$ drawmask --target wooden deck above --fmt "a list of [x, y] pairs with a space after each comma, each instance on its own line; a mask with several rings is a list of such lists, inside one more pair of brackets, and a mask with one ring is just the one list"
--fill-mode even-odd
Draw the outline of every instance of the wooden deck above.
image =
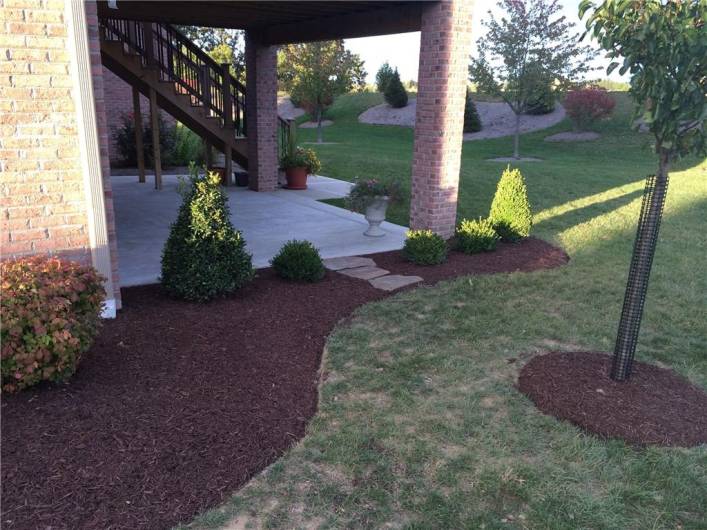
[[263, 44], [279, 44], [359, 37], [419, 31], [422, 8], [431, 1], [351, 1], [345, 0], [328, 2], [320, 1], [218, 1], [211, 0], [186, 2], [182, 1], [125, 1], [117, 0], [117, 9], [111, 9], [106, 1], [97, 1], [99, 16], [175, 24], [242, 29], [252, 31]]

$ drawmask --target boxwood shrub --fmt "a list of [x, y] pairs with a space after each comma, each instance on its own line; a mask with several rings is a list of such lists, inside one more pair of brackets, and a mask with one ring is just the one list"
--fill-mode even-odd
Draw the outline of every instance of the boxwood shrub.
[[421, 265], [432, 265], [441, 263], [445, 261], [447, 257], [448, 248], [447, 243], [441, 236], [429, 230], [412, 230], [407, 232], [407, 236], [403, 248], [403, 256], [409, 261]]
[[321, 280], [325, 275], [325, 269], [318, 251], [309, 241], [304, 241], [292, 240], [284, 244], [276, 256], [271, 260], [271, 264], [278, 275], [283, 278], [289, 280], [309, 282], [315, 282]]
[[74, 373], [83, 355], [90, 347], [100, 327], [102, 306], [105, 296], [102, 277], [92, 267], [61, 259], [36, 256], [0, 263], [0, 270], [2, 278], [2, 296], [0, 300], [0, 317], [2, 324], [0, 333], [1, 353], [2, 388], [4, 392], [12, 393], [46, 380], [51, 381], [64, 381]]
[[464, 219], [458, 225], [455, 232], [455, 241], [457, 250], [467, 254], [472, 254], [486, 251], [490, 251], [496, 248], [497, 243], [500, 238], [493, 226], [493, 224], [487, 219], [470, 220]]
[[254, 274], [250, 254], [245, 251], [246, 244], [241, 232], [235, 230], [231, 222], [226, 197], [220, 186], [220, 176], [216, 173], [201, 175], [192, 164], [190, 179], [182, 185], [183, 201], [163, 250], [161, 266], [161, 283], [168, 293], [176, 297], [191, 301], [204, 302], [231, 292], [241, 287], [251, 280]]

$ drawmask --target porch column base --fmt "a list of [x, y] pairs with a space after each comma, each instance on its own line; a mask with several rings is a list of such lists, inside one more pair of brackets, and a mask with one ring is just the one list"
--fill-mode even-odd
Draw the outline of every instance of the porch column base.
[[468, 59], [471, 49], [471, 16], [473, 0], [451, 0], [427, 5], [422, 10], [416, 119], [414, 135], [414, 147], [410, 217], [410, 228], [415, 229], [430, 229], [446, 238], [452, 237], [455, 228], [466, 87], [468, 72]]

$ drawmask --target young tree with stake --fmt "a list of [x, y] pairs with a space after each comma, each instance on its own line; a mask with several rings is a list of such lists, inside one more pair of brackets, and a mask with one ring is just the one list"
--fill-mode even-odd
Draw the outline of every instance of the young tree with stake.
[[488, 28], [487, 34], [478, 41], [478, 58], [473, 58], [469, 70], [470, 78], [481, 91], [500, 97], [507, 103], [515, 115], [514, 158], [520, 158], [519, 143], [521, 115], [528, 111], [529, 106], [543, 90], [552, 85], [558, 90], [571, 86], [580, 76], [590, 70], [588, 63], [595, 55], [590, 47], [579, 45], [579, 35], [572, 32], [574, 24], [557, 14], [561, 7], [559, 0], [502, 0], [497, 4], [506, 12], [498, 21], [489, 10], [489, 20], [482, 23]]
[[634, 100], [636, 117], [640, 116], [655, 138], [654, 147], [658, 157], [658, 174], [648, 176], [636, 236], [615, 348], [611, 377], [621, 382], [630, 376], [667, 189], [670, 166], [674, 160], [690, 153], [703, 156], [707, 153], [705, 133], [707, 118], [707, 45], [707, 2], [703, 0], [607, 0], [598, 5], [588, 0], [580, 2], [579, 14], [581, 19], [588, 13], [587, 29], [607, 52], [607, 57], [618, 60], [608, 65], [607, 74], [619, 67], [621, 75], [629, 71], [631, 77], [629, 93]]

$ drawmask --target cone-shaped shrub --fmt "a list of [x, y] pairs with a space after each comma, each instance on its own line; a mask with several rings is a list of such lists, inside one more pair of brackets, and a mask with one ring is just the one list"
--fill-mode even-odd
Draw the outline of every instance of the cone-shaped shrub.
[[477, 132], [482, 129], [482, 124], [475, 104], [471, 97], [471, 93], [467, 88], [464, 116], [463, 133]]
[[326, 271], [319, 253], [317, 249], [308, 241], [303, 241], [293, 240], [284, 244], [276, 256], [271, 260], [271, 264], [278, 275], [283, 278], [289, 280], [309, 282], [315, 282], [321, 280], [325, 275]]
[[245, 242], [240, 232], [235, 230], [231, 223], [226, 197], [220, 187], [220, 176], [216, 173], [201, 175], [192, 164], [192, 172], [189, 181], [185, 182], [182, 190], [183, 202], [164, 248], [162, 258], [162, 285], [171, 294], [179, 298], [194, 301], [207, 301], [238, 289], [253, 278], [251, 255], [245, 251]]
[[399, 74], [396, 69], [393, 75], [385, 89], [384, 96], [385, 101], [394, 108], [401, 108], [406, 106], [408, 102], [408, 95], [400, 79]]
[[523, 177], [519, 169], [512, 169], [508, 167], [504, 171], [498, 184], [492, 203], [489, 218], [495, 230], [503, 240], [514, 241], [528, 236], [532, 225], [532, 217], [530, 204], [528, 199], [527, 190]]

